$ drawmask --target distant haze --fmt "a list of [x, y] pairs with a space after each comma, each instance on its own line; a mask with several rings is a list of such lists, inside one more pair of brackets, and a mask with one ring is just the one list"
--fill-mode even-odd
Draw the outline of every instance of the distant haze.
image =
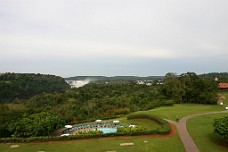
[[65, 77], [84, 75], [101, 75], [108, 76], [125, 75], [140, 76], [163, 75], [168, 72], [175, 72], [179, 74], [189, 71], [198, 73], [217, 72], [228, 72], [228, 64], [227, 60], [228, 54], [228, 18], [228, 0], [47, 0], [0, 0], [0, 72], [45, 73], [59, 75]]
[[72, 88], [78, 88], [83, 86], [91, 82], [91, 80], [66, 80], [67, 83], [71, 85]]
[[75, 86], [77, 88], [81, 87], [89, 83], [91, 81], [87, 80], [83, 80], [79, 81], [76, 81]]

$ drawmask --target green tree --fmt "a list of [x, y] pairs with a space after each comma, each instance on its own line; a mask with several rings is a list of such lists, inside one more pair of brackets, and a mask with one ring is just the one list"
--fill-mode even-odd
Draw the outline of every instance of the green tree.
[[181, 75], [180, 78], [179, 78], [182, 84], [185, 91], [185, 93], [183, 97], [183, 102], [186, 103], [196, 103], [211, 104], [215, 104], [217, 99], [217, 95], [216, 93], [217, 89], [215, 86], [215, 85], [214, 81], [210, 81], [207, 79], [203, 79], [198, 76], [194, 73], [193, 72], [189, 72]]
[[167, 73], [165, 76], [165, 80], [161, 90], [164, 95], [169, 99], [171, 99], [175, 101], [176, 103], [180, 103], [183, 102], [183, 99], [182, 99], [185, 93], [184, 87], [183, 86], [176, 75], [174, 74], [176, 73]]
[[18, 118], [21, 118], [24, 112], [23, 109], [12, 109], [14, 110], [10, 109], [7, 105], [0, 104], [0, 138], [3, 137], [9, 137], [13, 134], [6, 128], [10, 125], [11, 122], [15, 122]]
[[196, 75], [195, 73], [191, 72], [186, 72], [188, 73], [184, 73], [179, 76], [177, 76], [173, 73], [168, 73], [166, 74], [164, 83], [161, 90], [162, 94], [168, 99], [172, 99], [173, 100], [177, 103], [195, 103], [212, 104], [216, 103], [217, 97], [216, 93], [217, 89], [214, 81], [206, 79], [203, 79]]
[[60, 77], [52, 75], [32, 74], [12, 73], [6, 73], [1, 75], [0, 76], [0, 95], [1, 99], [0, 103], [7, 102], [11, 102], [17, 98], [20, 99], [27, 99], [35, 95], [40, 94], [44, 92], [48, 93], [57, 92], [62, 92], [71, 87], [66, 83], [64, 79]]
[[214, 128], [214, 132], [218, 134], [226, 140], [228, 140], [228, 116], [224, 116], [224, 117], [217, 119], [214, 120], [214, 125], [213, 123]]
[[64, 120], [59, 116], [53, 113], [47, 112], [43, 112], [39, 113], [36, 113], [31, 115], [27, 117], [22, 117], [24, 118], [20, 119], [14, 123], [10, 124], [8, 128], [9, 131], [13, 133], [14, 136], [19, 137], [23, 137], [40, 136], [44, 136], [49, 134], [56, 129], [57, 129], [63, 126], [64, 124]]

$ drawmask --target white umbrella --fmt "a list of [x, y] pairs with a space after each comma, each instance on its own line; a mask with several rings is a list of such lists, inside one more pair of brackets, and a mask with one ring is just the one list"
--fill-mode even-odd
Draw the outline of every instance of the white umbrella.
[[65, 128], [72, 128], [72, 126], [70, 125], [65, 125]]
[[134, 125], [130, 124], [129, 127], [133, 127], [133, 128], [137, 126], [138, 125]]
[[60, 136], [69, 136], [71, 134], [66, 133], [68, 134], [63, 134]]
[[114, 120], [113, 123], [119, 123], [119, 120]]
[[102, 122], [102, 120], [97, 120], [94, 122]]

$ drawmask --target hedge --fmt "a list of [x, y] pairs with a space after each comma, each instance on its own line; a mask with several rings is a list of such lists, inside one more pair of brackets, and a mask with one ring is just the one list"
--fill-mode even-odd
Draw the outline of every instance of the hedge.
[[168, 134], [170, 131], [170, 127], [168, 122], [156, 116], [151, 115], [149, 114], [141, 113], [137, 114], [131, 114], [126, 118], [128, 119], [132, 119], [143, 118], [151, 120], [157, 122], [162, 127], [152, 130], [144, 130], [125, 132], [120, 132], [104, 134], [96, 133], [98, 134], [79, 134], [67, 136], [51, 136], [39, 137], [21, 138], [0, 138], [0, 143], [15, 143], [20, 142], [24, 143], [31, 142], [42, 142], [55, 141], [74, 140], [82, 139], [97, 138], [105, 137], [122, 136], [136, 136], [141, 135], [160, 134]]
[[143, 132], [146, 134], [166, 134], [170, 133], [170, 126], [168, 122], [162, 119], [161, 118], [154, 115], [153, 115], [146, 113], [134, 113], [136, 114], [132, 114], [128, 115], [127, 119], [134, 119], [143, 118], [151, 120], [159, 124], [160, 126], [161, 124], [161, 129], [158, 128], [157, 130], [150, 130]]
[[153, 109], [157, 107], [166, 106], [173, 106], [174, 101], [172, 100], [163, 100], [159, 101], [154, 101], [147, 104], [146, 103], [145, 109], [148, 110]]

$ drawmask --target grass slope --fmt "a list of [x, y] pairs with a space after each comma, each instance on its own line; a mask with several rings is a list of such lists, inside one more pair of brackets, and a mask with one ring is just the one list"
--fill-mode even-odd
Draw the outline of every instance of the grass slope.
[[124, 126], [129, 126], [130, 124], [134, 124], [150, 130], [156, 129], [162, 127], [158, 124], [156, 124], [156, 123], [146, 119], [138, 120], [140, 119], [133, 119], [129, 120], [122, 120], [121, 119], [120, 124], [126, 125]]
[[187, 126], [188, 130], [192, 137], [195, 141], [200, 151], [205, 152], [227, 152], [228, 150], [228, 143], [223, 142], [222, 138], [219, 136], [215, 134], [213, 134], [213, 123], [215, 118], [219, 118], [228, 114], [212, 114], [214, 115], [209, 115], [198, 117], [193, 118], [187, 121]]
[[[137, 152], [141, 151], [146, 152], [163, 152], [168, 151], [183, 152], [185, 151], [182, 143], [177, 135], [173, 136], [165, 136], [167, 137], [159, 136], [149, 136], [127, 137], [119, 137], [107, 138], [99, 139], [81, 140], [73, 141], [46, 143], [37, 143], [21, 144], [17, 144], [20, 146], [17, 148], [11, 148], [9, 147], [13, 144], [0, 144], [0, 151], [3, 152], [24, 152], [28, 151], [33, 152], [41, 151], [50, 152], [73, 152], [77, 151], [84, 152], [104, 152], [108, 151], [127, 152]], [[135, 145], [133, 146], [129, 146], [121, 147], [120, 144], [123, 143], [134, 143]], [[144, 142], [144, 141], [148, 141], [149, 142]]]
[[[185, 150], [182, 143], [177, 133], [176, 135], [172, 136], [148, 136], [126, 137], [119, 137], [107, 138], [95, 139], [83, 140], [60, 142], [38, 143], [20, 144], [19, 148], [10, 148], [11, 144], [0, 144], [0, 152], [18, 152], [31, 151], [38, 152], [36, 151], [55, 152], [60, 152], [64, 151], [68, 152], [72, 152], [76, 151], [85, 152], [89, 151], [96, 152], [116, 151], [119, 152], [136, 152], [140, 151], [149, 152], [160, 152], [169, 151], [180, 152], [184, 152]], [[221, 152], [228, 150], [222, 146], [216, 144], [222, 140], [217, 136], [212, 134], [213, 132], [212, 123], [214, 119], [220, 117], [225, 114], [219, 114], [217, 115], [212, 115], [201, 117], [195, 118], [188, 121], [188, 127], [191, 134], [195, 139], [197, 144], [201, 151], [214, 151], [212, 152], [221, 151]], [[208, 112], [215, 111], [219, 111], [224, 110], [224, 106], [212, 105], [188, 104], [175, 104], [174, 106], [166, 107], [162, 107], [147, 111], [148, 113], [160, 116], [160, 117], [172, 120], [176, 120], [176, 115], [180, 118], [191, 114]], [[128, 143], [132, 142], [136, 145], [127, 147], [120, 147], [120, 143]], [[228, 93], [224, 93], [225, 97], [226, 95], [225, 105], [228, 105]], [[140, 122], [147, 126], [148, 122]], [[137, 122], [129, 122], [132, 123], [139, 123]], [[149, 141], [146, 143], [143, 141]], [[130, 123], [128, 122], [122, 122], [125, 123]], [[206, 150], [203, 149], [206, 148]]]
[[[96, 139], [80, 140], [71, 141], [55, 142], [42, 143], [12, 144], [0, 144], [1, 152], [17, 152], [32, 151], [36, 152], [40, 151], [51, 152], [63, 152], [61, 151], [72, 152], [76, 151], [85, 152], [91, 151], [94, 152], [104, 152], [108, 151], [127, 152], [136, 152], [140, 151], [149, 152], [162, 152], [171, 150], [177, 152], [185, 152], [184, 147], [177, 133], [176, 135], [170, 136], [163, 136], [159, 135], [149, 136], [125, 137], [100, 138]], [[126, 125], [133, 124], [137, 124], [144, 127], [148, 129], [154, 129], [161, 126], [153, 122], [145, 119], [134, 119], [130, 120], [121, 120], [120, 123]], [[120, 144], [122, 143], [133, 143], [136, 145], [132, 146], [121, 147]], [[9, 148], [13, 145], [19, 145], [19, 148]]]
[[178, 116], [179, 119], [183, 118], [185, 116], [192, 114], [208, 112], [216, 111], [220, 111], [224, 110], [224, 108], [223, 106], [215, 105], [211, 105], [193, 104], [175, 104], [175, 105], [167, 107], [161, 107], [147, 111], [145, 111], [151, 114], [159, 116], [159, 117], [171, 120], [176, 120], [176, 116]]

